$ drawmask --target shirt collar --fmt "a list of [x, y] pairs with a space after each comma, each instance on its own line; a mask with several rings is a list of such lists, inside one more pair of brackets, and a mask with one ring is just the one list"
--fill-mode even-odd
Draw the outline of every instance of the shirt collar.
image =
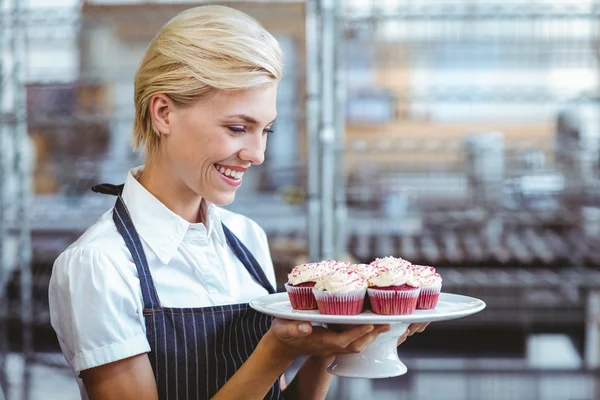
[[[168, 264], [178, 249], [186, 233], [190, 227], [190, 223], [173, 212], [162, 203], [137, 181], [136, 177], [143, 169], [143, 165], [129, 171], [123, 189], [122, 198], [128, 210], [136, 230], [140, 236], [163, 263]], [[208, 233], [208, 238], [213, 234], [222, 245], [226, 242], [220, 219], [213, 204], [208, 203]]]
[[208, 236], [214, 235], [220, 243], [221, 245], [225, 245], [227, 243], [223, 228], [221, 219], [218, 215], [217, 208], [214, 204], [207, 202], [208, 206], [207, 212], [209, 221], [208, 228]]

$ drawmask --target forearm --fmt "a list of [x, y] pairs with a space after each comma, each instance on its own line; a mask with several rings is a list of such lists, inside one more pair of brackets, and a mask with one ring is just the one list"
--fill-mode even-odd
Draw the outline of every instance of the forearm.
[[321, 399], [325, 399], [327, 393], [331, 383], [332, 375], [327, 372], [328, 365], [332, 362], [334, 357], [323, 357], [309, 356], [301, 367], [293, 380], [286, 389], [284, 393], [286, 400]]
[[293, 358], [283, 357], [277, 353], [277, 348], [272, 345], [273, 340], [269, 331], [259, 343], [256, 349], [242, 366], [227, 382], [217, 393], [213, 398], [215, 400], [239, 398], [242, 393], [244, 399], [253, 400], [253, 399], [262, 400], [279, 377], [293, 362]]

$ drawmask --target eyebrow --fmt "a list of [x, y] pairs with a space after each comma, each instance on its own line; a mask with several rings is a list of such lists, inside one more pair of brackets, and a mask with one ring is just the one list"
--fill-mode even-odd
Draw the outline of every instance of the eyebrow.
[[[226, 119], [240, 119], [251, 124], [255, 124], [255, 125], [259, 123], [256, 119], [248, 115], [244, 114], [237, 114], [233, 115], [230, 115], [226, 116]], [[267, 126], [272, 124], [276, 121], [276, 116], [271, 122], [267, 124]]]

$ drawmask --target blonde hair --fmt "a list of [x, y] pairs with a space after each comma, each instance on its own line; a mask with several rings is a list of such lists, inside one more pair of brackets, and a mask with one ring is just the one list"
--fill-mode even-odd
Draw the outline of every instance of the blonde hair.
[[135, 150], [142, 147], [142, 153], [151, 158], [157, 151], [160, 140], [160, 134], [153, 123], [149, 107], [151, 98], [155, 95], [161, 93], [169, 97], [177, 106], [184, 107], [193, 105], [201, 98], [210, 94], [217, 90], [242, 90], [280, 81], [283, 68], [282, 52], [277, 40], [254, 19], [243, 12], [224, 6], [200, 6], [183, 11], [166, 24], [150, 43], [135, 75], [134, 90], [135, 116], [132, 139], [132, 145]]

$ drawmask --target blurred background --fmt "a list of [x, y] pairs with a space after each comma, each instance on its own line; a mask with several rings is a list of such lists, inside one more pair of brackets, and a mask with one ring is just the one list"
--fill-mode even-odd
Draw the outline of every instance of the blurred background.
[[[255, 219], [268, 233], [280, 290], [291, 267], [307, 260], [339, 257], [364, 263], [389, 254], [438, 268], [444, 279], [444, 291], [476, 296], [487, 302], [487, 309], [473, 317], [432, 324], [424, 334], [413, 336], [398, 349], [409, 374], [386, 380], [335, 379], [329, 399], [506, 400], [600, 400], [600, 129], [599, 2], [591, 0], [465, 0], [461, 1], [393, 0], [220, 1], [254, 16], [281, 41], [287, 67], [279, 92], [279, 116], [267, 150], [266, 163], [249, 171], [231, 209]], [[206, 2], [179, 0], [0, 0], [0, 399], [77, 399], [78, 391], [49, 323], [47, 287], [54, 259], [115, 201], [92, 193], [89, 188], [98, 182], [122, 183], [129, 169], [144, 162], [129, 146], [133, 115], [133, 73], [147, 45], [159, 28], [179, 11]]]

